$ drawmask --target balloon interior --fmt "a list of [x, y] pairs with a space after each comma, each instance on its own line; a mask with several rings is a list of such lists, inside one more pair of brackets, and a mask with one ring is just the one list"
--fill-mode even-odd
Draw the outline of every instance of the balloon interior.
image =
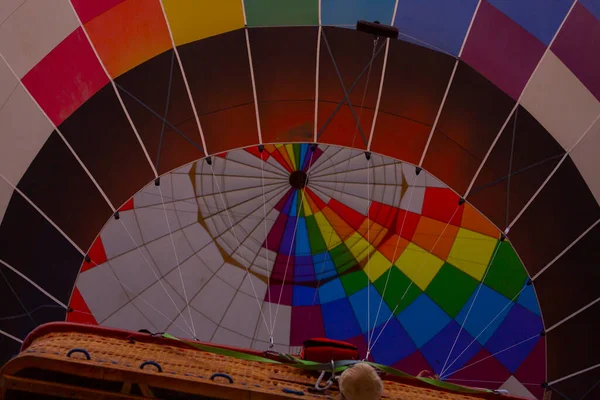
[[5, 1], [0, 10], [0, 381], [0, 399], [77, 399], [342, 397], [339, 376], [362, 362], [372, 366], [383, 381], [383, 399], [600, 399], [600, 347], [596, 345], [600, 308], [597, 286], [600, 231], [600, 163], [600, 2], [596, 0], [555, 0], [551, 2], [468, 0], [458, 2], [386, 0], [45, 0]]

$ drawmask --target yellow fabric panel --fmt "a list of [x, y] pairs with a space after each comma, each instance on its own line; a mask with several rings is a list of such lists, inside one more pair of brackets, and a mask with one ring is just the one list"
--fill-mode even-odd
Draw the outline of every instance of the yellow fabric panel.
[[180, 45], [196, 41], [204, 38], [245, 27], [241, 0], [162, 0], [171, 29], [175, 44]]
[[295, 158], [295, 156], [293, 146], [292, 144], [286, 144], [285, 147], [286, 150], [290, 160], [291, 160], [291, 162], [290, 166], [291, 166], [293, 170], [298, 170], [297, 161]]
[[374, 246], [377, 247], [381, 242], [387, 233], [388, 229], [383, 226], [372, 220], [365, 219], [359, 228], [358, 232]]
[[378, 251], [375, 251], [371, 256], [364, 270], [371, 282], [375, 281], [389, 269], [393, 265], [390, 261]]
[[308, 194], [303, 191], [300, 194], [302, 201], [304, 216], [309, 216], [313, 214], [312, 209], [309, 203], [310, 197]]
[[319, 212], [314, 214], [315, 219], [320, 230], [323, 238], [326, 244], [328, 251], [340, 244], [342, 241], [328, 220], [322, 212]]
[[359, 233], [355, 232], [355, 233], [348, 237], [344, 242], [354, 257], [359, 263], [367, 258], [370, 253], [371, 257], [375, 252], [375, 248], [371, 245], [370, 245], [366, 239], [362, 237]]
[[488, 236], [462, 228], [461, 228], [458, 233], [451, 251], [447, 259], [448, 262], [455, 266], [476, 279], [481, 280], [483, 276], [496, 246], [497, 240]]
[[418, 286], [421, 290], [425, 290], [438, 272], [444, 263], [444, 261], [425, 250], [411, 243], [409, 243], [405, 250], [398, 259], [395, 265]]

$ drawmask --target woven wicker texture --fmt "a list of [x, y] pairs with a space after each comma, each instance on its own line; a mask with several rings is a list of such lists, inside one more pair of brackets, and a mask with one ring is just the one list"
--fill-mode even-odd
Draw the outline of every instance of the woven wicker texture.
[[[212, 375], [216, 373], [228, 374], [233, 380], [232, 385], [251, 391], [259, 390], [281, 393], [284, 388], [304, 392], [304, 397], [324, 399], [329, 398], [339, 398], [339, 393], [335, 383], [326, 393], [310, 393], [308, 389], [314, 387], [318, 374], [297, 369], [286, 365], [252, 362], [218, 355], [190, 348], [183, 348], [166, 344], [149, 343], [119, 339], [105, 336], [73, 332], [48, 333], [34, 340], [30, 347], [23, 351], [19, 356], [30, 354], [47, 358], [89, 364], [105, 368], [119, 369], [140, 372], [139, 366], [146, 361], [154, 361], [162, 367], [162, 373], [153, 365], [147, 365], [144, 369], [144, 373], [159, 374], [167, 374], [180, 379], [207, 383]], [[480, 399], [480, 396], [445, 392], [440, 390], [418, 387], [396, 382], [384, 381], [384, 398], [408, 400], [439, 400], [443, 399], [454, 400]], [[88, 361], [83, 353], [74, 353], [68, 360], [66, 354], [73, 348], [85, 349], [92, 359]], [[215, 378], [215, 382], [227, 383], [226, 378]]]

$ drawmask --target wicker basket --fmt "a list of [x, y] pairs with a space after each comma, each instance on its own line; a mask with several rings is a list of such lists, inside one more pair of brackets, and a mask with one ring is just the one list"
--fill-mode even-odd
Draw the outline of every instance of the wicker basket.
[[[249, 361], [198, 350], [186, 343], [145, 334], [75, 324], [57, 323], [40, 327], [27, 338], [20, 354], [6, 364], [0, 372], [0, 398], [13, 399], [137, 399], [144, 398], [197, 399], [215, 398], [226, 399], [265, 399], [305, 397], [323, 399], [340, 398], [335, 382], [328, 390], [319, 391], [314, 388], [320, 373], [303, 370], [284, 364]], [[433, 387], [417, 379], [396, 378], [392, 381], [384, 376], [384, 398], [396, 399], [435, 400], [499, 399], [498, 395], [488, 393], [474, 394], [457, 393]], [[248, 354], [263, 355], [257, 352], [244, 351]]]

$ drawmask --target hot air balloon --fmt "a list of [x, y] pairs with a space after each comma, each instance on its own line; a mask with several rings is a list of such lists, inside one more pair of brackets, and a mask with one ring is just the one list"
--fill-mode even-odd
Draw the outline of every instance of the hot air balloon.
[[[85, 329], [145, 330], [216, 348], [244, 349], [250, 354], [300, 354], [310, 339], [325, 338], [357, 348], [361, 359], [415, 376], [426, 370], [441, 386], [474, 387], [532, 399], [600, 399], [600, 349], [597, 345], [600, 218], [597, 151], [600, 147], [600, 8], [599, 0], [466, 0], [458, 2], [435, 0], [95, 0], [10, 0], [0, 8], [0, 365], [30, 348], [49, 322], [68, 322]], [[387, 28], [386, 34], [377, 34], [377, 24]], [[365, 33], [358, 20], [375, 30]]]

